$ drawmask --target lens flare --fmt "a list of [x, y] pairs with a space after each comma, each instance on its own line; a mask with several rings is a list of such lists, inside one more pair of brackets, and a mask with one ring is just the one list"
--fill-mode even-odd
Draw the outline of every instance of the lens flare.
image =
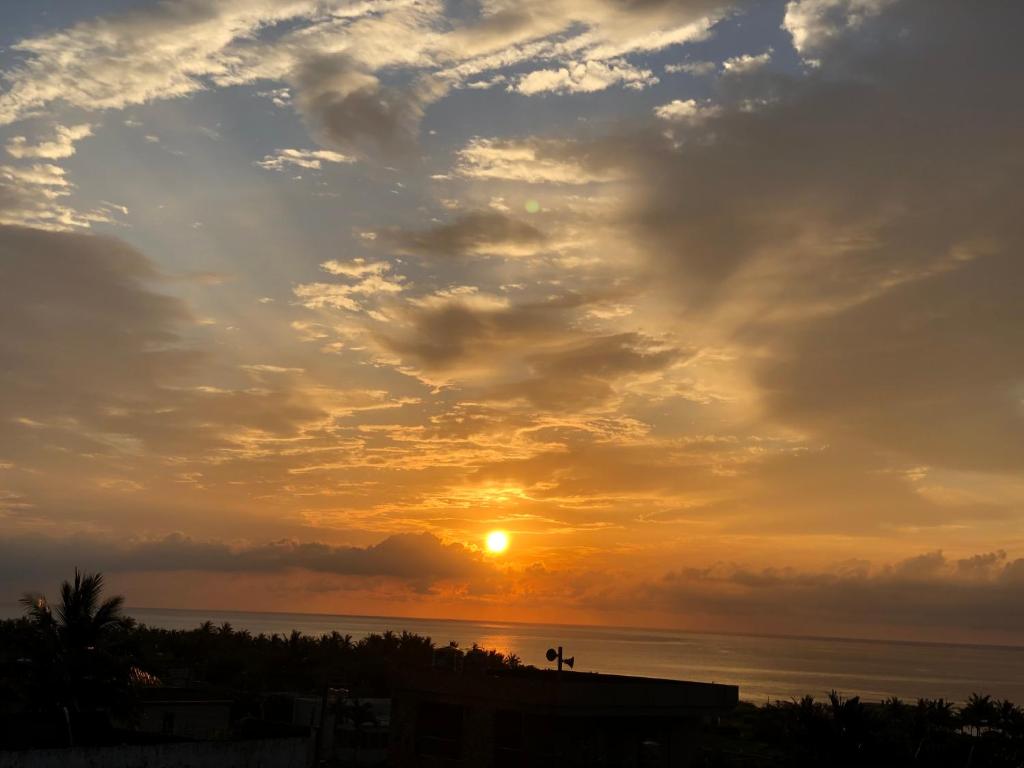
[[487, 534], [485, 541], [488, 552], [499, 554], [507, 550], [509, 543], [509, 538], [506, 532], [498, 530]]

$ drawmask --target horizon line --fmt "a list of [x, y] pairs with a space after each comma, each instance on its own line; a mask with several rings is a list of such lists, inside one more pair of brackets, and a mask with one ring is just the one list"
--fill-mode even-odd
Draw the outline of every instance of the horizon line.
[[954, 647], [996, 649], [1015, 651], [1024, 651], [1024, 644], [916, 640], [906, 639], [887, 639], [872, 637], [854, 637], [789, 633], [749, 632], [718, 630], [704, 630], [626, 625], [556, 623], [489, 619], [471, 619], [364, 614], [322, 613], [303, 611], [251, 611], [236, 609], [205, 609], [135, 606], [125, 606], [125, 610], [162, 611], [199, 613], [206, 611], [216, 613], [368, 619], [393, 619], [426, 622], [443, 622], [465, 624], [490, 624], [578, 629], [595, 629], [624, 630], [733, 637], [800, 640], [824, 640], [836, 642], [867, 643], [940, 647]]

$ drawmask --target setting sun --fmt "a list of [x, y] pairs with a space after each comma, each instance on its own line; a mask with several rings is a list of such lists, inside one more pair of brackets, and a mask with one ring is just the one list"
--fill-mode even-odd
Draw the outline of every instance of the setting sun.
[[486, 547], [489, 553], [501, 553], [508, 549], [509, 543], [509, 538], [506, 532], [498, 530], [487, 533], [486, 540]]

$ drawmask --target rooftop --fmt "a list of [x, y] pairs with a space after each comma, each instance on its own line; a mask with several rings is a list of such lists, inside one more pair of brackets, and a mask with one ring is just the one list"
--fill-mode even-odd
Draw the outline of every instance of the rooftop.
[[474, 673], [436, 671], [411, 673], [399, 685], [397, 695], [408, 694], [437, 699], [545, 711], [558, 715], [618, 716], [681, 715], [727, 711], [738, 703], [738, 686], [731, 685], [581, 672], [521, 669]]

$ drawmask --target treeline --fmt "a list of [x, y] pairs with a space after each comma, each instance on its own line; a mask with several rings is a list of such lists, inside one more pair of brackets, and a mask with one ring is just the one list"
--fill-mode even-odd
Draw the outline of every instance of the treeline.
[[[393, 678], [406, 669], [430, 667], [438, 650], [431, 638], [413, 633], [384, 631], [357, 638], [336, 632], [313, 637], [293, 630], [289, 635], [253, 634], [245, 630], [236, 630], [228, 623], [216, 627], [208, 622], [193, 630], [171, 630], [142, 626], [129, 629], [131, 656], [139, 666], [162, 680], [182, 684], [200, 683], [246, 692], [286, 691], [321, 692], [327, 685], [346, 688], [354, 695], [365, 697], [388, 696]], [[459, 653], [464, 669], [484, 671], [520, 666], [518, 657], [474, 646]]]
[[1009, 701], [998, 701], [986, 695], [973, 694], [961, 708], [944, 699], [921, 699], [909, 703], [893, 697], [879, 704], [864, 703], [857, 697], [845, 698], [833, 691], [824, 702], [808, 696], [798, 700], [762, 705], [741, 704], [733, 714], [708, 728], [704, 764], [709, 768], [780, 766], [871, 766], [930, 766], [937, 768], [1019, 768], [1024, 765], [1024, 709]]
[[324, 694], [328, 688], [345, 689], [353, 697], [387, 697], [405, 670], [434, 666], [437, 652], [445, 663], [456, 657], [461, 669], [484, 671], [518, 667], [520, 659], [475, 646], [463, 651], [450, 645], [437, 649], [430, 638], [406, 632], [373, 634], [359, 639], [333, 632], [315, 638], [293, 630], [289, 635], [252, 634], [226, 624], [216, 627], [208, 622], [192, 630], [171, 630], [142, 625], [123, 614], [121, 597], [103, 598], [103, 575], [75, 573], [74, 580], [63, 583], [59, 600], [51, 604], [40, 595], [26, 595], [22, 601], [26, 614], [20, 619], [0, 621], [0, 748], [7, 744], [102, 743], [111, 737], [111, 730], [131, 730], [141, 701], [150, 689], [177, 687], [200, 688], [236, 702], [239, 717], [260, 713], [266, 693]]
[[[138, 624], [126, 616], [99, 636], [87, 639], [88, 649], [75, 649], [73, 642], [51, 641], [30, 618], [0, 621], [0, 694], [5, 700], [41, 705], [51, 698], [56, 704], [82, 706], [92, 701], [109, 707], [118, 694], [128, 695], [129, 690], [157, 686], [201, 686], [245, 693], [284, 691], [320, 694], [326, 686], [347, 688], [354, 696], [369, 697], [388, 696], [395, 676], [406, 669], [431, 667], [438, 649], [431, 638], [408, 632], [378, 632], [358, 639], [336, 632], [313, 637], [294, 630], [289, 634], [252, 634], [226, 623], [216, 627], [209, 621], [191, 630], [172, 630]], [[461, 669], [485, 671], [520, 667], [518, 657], [474, 646], [459, 651]], [[445, 644], [441, 652], [450, 652], [454, 647]]]

